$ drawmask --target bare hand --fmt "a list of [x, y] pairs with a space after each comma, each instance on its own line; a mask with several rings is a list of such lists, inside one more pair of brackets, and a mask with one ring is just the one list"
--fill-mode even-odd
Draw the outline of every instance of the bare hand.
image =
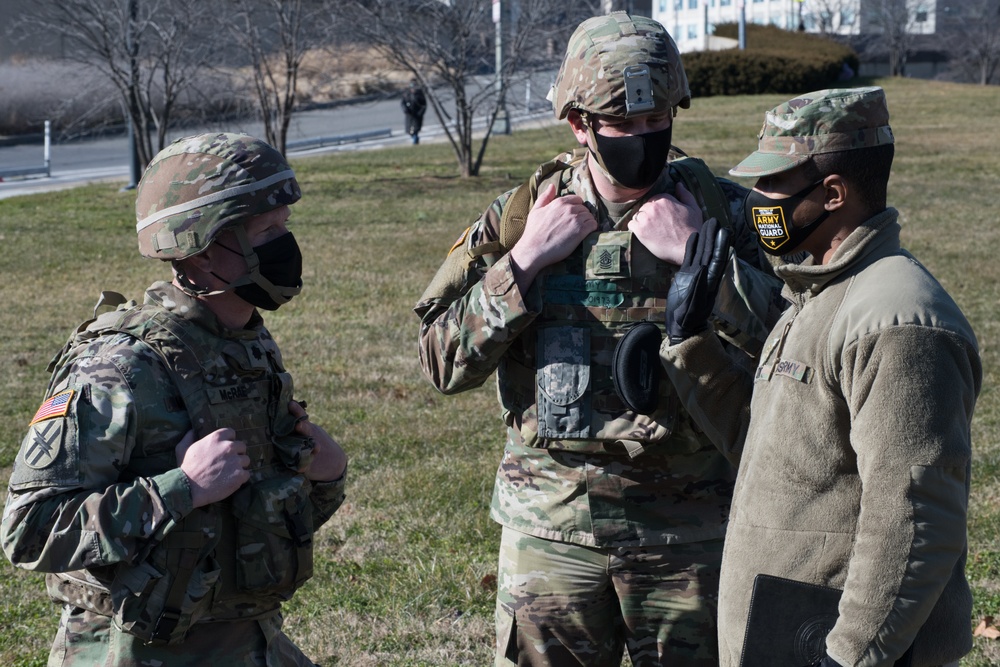
[[519, 289], [523, 292], [528, 288], [540, 270], [565, 259], [589, 234], [597, 230], [598, 223], [580, 196], [571, 194], [556, 198], [556, 187], [552, 183], [540, 192], [527, 218], [524, 232], [511, 251], [510, 256]]
[[193, 431], [189, 431], [178, 444], [175, 449], [178, 464], [189, 480], [191, 490], [193, 507], [198, 508], [227, 498], [250, 479], [249, 469], [250, 461], [245, 443], [234, 439], [235, 431], [231, 428], [221, 428], [196, 441]]
[[308, 479], [316, 481], [333, 481], [339, 479], [344, 473], [347, 463], [347, 458], [346, 454], [337, 442], [321, 427], [308, 421], [308, 416], [304, 408], [297, 401], [290, 401], [288, 407], [291, 414], [298, 418], [305, 417], [296, 423], [295, 430], [298, 434], [312, 439], [315, 444], [310, 464], [299, 472], [304, 474]]
[[643, 204], [633, 217], [628, 226], [638, 240], [654, 255], [662, 260], [680, 266], [683, 261], [688, 237], [700, 228], [703, 222], [703, 215], [694, 196], [682, 183], [678, 182], [676, 188], [676, 197], [665, 193], [653, 196]]

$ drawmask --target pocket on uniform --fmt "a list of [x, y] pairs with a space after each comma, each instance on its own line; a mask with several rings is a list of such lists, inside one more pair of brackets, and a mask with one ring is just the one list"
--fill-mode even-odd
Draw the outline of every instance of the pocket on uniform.
[[275, 595], [285, 600], [312, 575], [312, 514], [308, 496], [309, 484], [302, 475], [286, 475], [265, 480], [243, 488], [233, 496], [233, 510], [237, 523], [237, 586], [242, 591], [265, 595]]
[[168, 534], [144, 561], [132, 566], [120, 566], [110, 587], [113, 611], [112, 619], [116, 627], [148, 644], [157, 645], [173, 644], [182, 641], [191, 627], [210, 610], [214, 591], [221, 575], [221, 565], [209, 554], [218, 543], [217, 532], [213, 531], [215, 516], [209, 512], [196, 513], [189, 516], [184, 530], [176, 530]]
[[536, 375], [539, 437], [549, 439], [584, 439], [589, 437], [590, 427], [590, 332], [587, 328], [566, 326], [544, 328], [539, 331], [537, 356], [538, 364]]

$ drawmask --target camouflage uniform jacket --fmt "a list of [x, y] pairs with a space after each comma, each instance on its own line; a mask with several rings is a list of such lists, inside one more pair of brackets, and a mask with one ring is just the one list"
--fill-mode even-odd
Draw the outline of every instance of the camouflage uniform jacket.
[[[506, 527], [543, 538], [601, 547], [674, 544], [720, 538], [724, 534], [735, 471], [679, 408], [669, 381], [661, 380], [659, 408], [651, 417], [628, 412], [612, 390], [609, 365], [614, 344], [631, 323], [646, 320], [664, 326], [666, 292], [676, 267], [657, 260], [624, 230], [638, 203], [615, 223], [594, 190], [585, 160], [556, 174], [560, 193], [580, 194], [599, 221], [599, 233], [590, 236], [570, 258], [541, 273], [526, 295], [518, 292], [508, 255], [480, 250], [496, 246], [503, 209], [514, 190], [505, 193], [464, 233], [415, 309], [420, 318], [420, 358], [423, 372], [437, 389], [448, 395], [479, 386], [496, 370], [498, 394], [508, 438], [494, 488], [491, 516]], [[623, 436], [597, 437], [584, 432], [563, 440], [540, 433], [538, 424], [546, 422], [536, 399], [536, 378], [542, 346], [590, 357], [590, 368], [581, 373], [594, 422]], [[610, 288], [611, 281], [586, 280], [586, 285], [605, 291], [560, 298], [560, 292], [593, 268], [593, 249], [604, 244], [617, 252], [622, 264], [630, 264], [634, 275]], [[756, 265], [760, 258], [752, 232], [743, 226], [741, 209], [746, 190], [728, 181], [721, 181], [734, 213], [737, 254]], [[777, 294], [776, 279], [734, 261], [740, 275], [727, 284]], [[581, 317], [589, 322], [589, 333], [573, 327], [570, 337], [552, 344], [538, 342], [561, 325]], [[635, 436], [648, 445], [640, 456], [631, 459], [624, 444]], [[672, 191], [674, 185], [665, 173], [648, 194]], [[743, 323], [762, 342], [766, 329], [761, 322]]]
[[[344, 480], [313, 484], [294, 471], [311, 449], [311, 442], [291, 433], [295, 420], [281, 403], [291, 399], [291, 381], [282, 367], [278, 349], [256, 312], [245, 330], [224, 330], [208, 309], [170, 284], [156, 283], [147, 291], [146, 304], [118, 310], [136, 322], [135, 331], [145, 330], [144, 338], [109, 329], [61, 353], [43, 404], [24, 439], [11, 476], [0, 537], [7, 557], [20, 568], [50, 573], [46, 580], [52, 598], [113, 618], [118, 628], [142, 638], [156, 630], [158, 612], [148, 604], [153, 597], [181, 617], [176, 627], [160, 625], [160, 631], [174, 631], [168, 641], [180, 641], [186, 625], [197, 622], [267, 617], [311, 574], [311, 534], [334, 513], [343, 500]], [[193, 510], [188, 480], [176, 463], [175, 446], [191, 428], [200, 438], [223, 426], [231, 426], [247, 444], [251, 460], [251, 481], [225, 501]], [[168, 369], [162, 350], [171, 344], [198, 352], [192, 365]], [[182, 571], [180, 592], [171, 591], [170, 577]]]

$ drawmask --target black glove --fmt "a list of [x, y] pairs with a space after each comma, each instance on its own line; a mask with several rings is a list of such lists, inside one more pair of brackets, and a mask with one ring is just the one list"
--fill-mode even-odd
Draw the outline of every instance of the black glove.
[[721, 227], [713, 217], [705, 222], [704, 226], [688, 238], [683, 264], [675, 275], [669, 290], [666, 303], [666, 331], [671, 344], [679, 343], [707, 328], [709, 315], [711, 314], [728, 258], [730, 231]]
[[840, 667], [839, 663], [835, 662], [828, 654], [820, 661], [806, 667]]

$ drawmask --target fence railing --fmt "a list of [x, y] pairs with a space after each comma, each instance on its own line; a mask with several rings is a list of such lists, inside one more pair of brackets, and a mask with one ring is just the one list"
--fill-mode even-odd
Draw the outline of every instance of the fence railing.
[[0, 168], [0, 180], [11, 178], [19, 178], [33, 176], [38, 176], [51, 177], [51, 123], [47, 119], [44, 124], [44, 139], [43, 164], [38, 166], [19, 167], [11, 168]]
[[286, 146], [286, 150], [313, 148], [359, 142], [366, 140], [391, 136], [391, 128], [380, 129], [350, 134], [330, 136], [326, 137], [315, 137], [287, 142]]

